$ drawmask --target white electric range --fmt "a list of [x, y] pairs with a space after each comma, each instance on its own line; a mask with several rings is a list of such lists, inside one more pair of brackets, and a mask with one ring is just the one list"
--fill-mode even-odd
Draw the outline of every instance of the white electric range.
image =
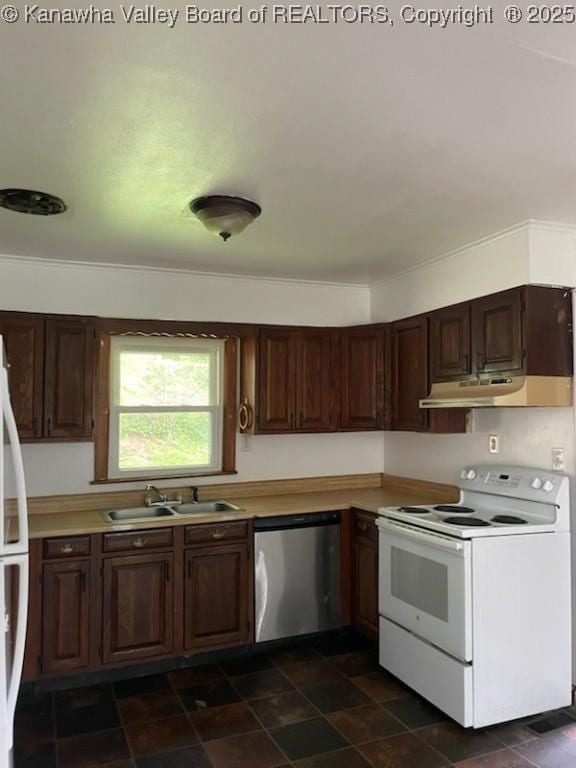
[[380, 664], [464, 726], [482, 727], [571, 704], [571, 624], [569, 479], [564, 475], [523, 467], [472, 466], [462, 469], [459, 503], [379, 509], [379, 572]]

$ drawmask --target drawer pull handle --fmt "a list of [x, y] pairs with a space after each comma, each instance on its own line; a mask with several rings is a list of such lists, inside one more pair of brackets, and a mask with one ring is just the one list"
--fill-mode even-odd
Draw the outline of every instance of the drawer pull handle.
[[70, 543], [66, 543], [60, 547], [60, 552], [63, 554], [68, 554], [72, 553], [74, 549], [72, 545]]
[[133, 540], [133, 546], [137, 548], [141, 548], [145, 546], [147, 542], [147, 539], [143, 538], [138, 538]]
[[223, 531], [216, 531], [211, 534], [213, 539], [221, 539], [225, 536], [225, 532]]

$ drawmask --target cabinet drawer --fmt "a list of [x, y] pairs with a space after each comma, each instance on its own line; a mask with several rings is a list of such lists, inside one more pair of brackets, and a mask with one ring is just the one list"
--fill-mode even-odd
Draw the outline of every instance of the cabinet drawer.
[[186, 531], [185, 544], [204, 544], [208, 543], [212, 544], [218, 541], [235, 541], [247, 538], [248, 534], [248, 521], [240, 521], [238, 522], [226, 523], [220, 524], [187, 526]]
[[80, 537], [68, 537], [44, 539], [44, 558], [48, 559], [57, 558], [70, 558], [82, 556], [86, 556], [90, 554], [90, 536], [82, 536]]
[[354, 530], [356, 535], [364, 537], [376, 542], [378, 538], [376, 523], [376, 515], [368, 513], [362, 513], [356, 512], [354, 515]]
[[103, 538], [103, 551], [109, 553], [122, 552], [155, 548], [171, 547], [173, 544], [173, 528], [162, 528], [157, 530], [147, 530], [124, 533], [105, 534]]

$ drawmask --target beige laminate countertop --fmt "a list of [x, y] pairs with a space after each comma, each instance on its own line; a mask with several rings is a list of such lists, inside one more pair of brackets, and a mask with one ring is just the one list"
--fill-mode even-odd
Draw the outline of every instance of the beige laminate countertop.
[[[106, 522], [99, 510], [72, 512], [31, 514], [29, 520], [29, 535], [31, 539], [51, 537], [133, 530], [233, 521], [288, 514], [299, 515], [309, 513], [348, 509], [354, 507], [376, 513], [379, 507], [430, 503], [431, 499], [424, 493], [411, 493], [398, 488], [372, 488], [293, 493], [268, 496], [226, 498], [241, 509], [236, 512], [164, 518], [158, 520], [115, 524]], [[454, 502], [454, 496], [447, 491], [445, 502]]]

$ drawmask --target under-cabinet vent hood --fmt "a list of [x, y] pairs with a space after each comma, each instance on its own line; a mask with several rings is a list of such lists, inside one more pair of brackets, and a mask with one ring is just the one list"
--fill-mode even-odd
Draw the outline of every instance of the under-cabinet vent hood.
[[467, 379], [462, 381], [440, 382], [432, 385], [429, 397], [420, 401], [420, 407], [429, 409], [436, 408], [515, 407], [531, 407], [572, 406], [572, 381], [571, 377], [551, 376], [520, 376], [499, 376]]

